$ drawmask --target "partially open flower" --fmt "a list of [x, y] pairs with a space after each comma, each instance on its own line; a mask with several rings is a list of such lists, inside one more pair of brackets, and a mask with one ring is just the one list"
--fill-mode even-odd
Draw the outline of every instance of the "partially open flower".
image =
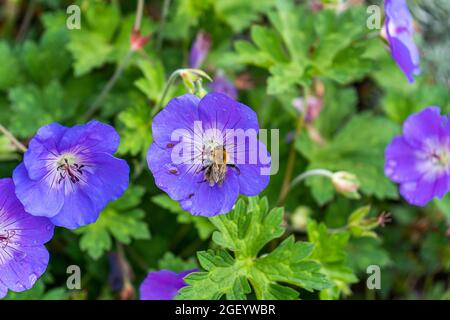
[[391, 52], [393, 58], [407, 78], [409, 82], [414, 82], [414, 76], [420, 74], [419, 57], [419, 52], [413, 40], [413, 34], [414, 30], [412, 17], [407, 5], [406, 0], [385, 0], [385, 12], [386, 16], [385, 23], [385, 29]]
[[146, 36], [142, 36], [139, 31], [133, 31], [131, 37], [130, 42], [131, 48], [133, 51], [137, 51], [142, 49], [150, 40], [150, 35]]
[[200, 31], [197, 35], [195, 40], [191, 48], [189, 58], [189, 68], [200, 68], [204, 61], [210, 49], [212, 42], [211, 37], [207, 32]]

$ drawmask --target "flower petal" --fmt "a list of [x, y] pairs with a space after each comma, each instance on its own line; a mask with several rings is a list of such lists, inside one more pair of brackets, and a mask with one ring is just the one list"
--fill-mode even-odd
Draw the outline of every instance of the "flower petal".
[[259, 129], [257, 117], [256, 113], [249, 107], [230, 98], [222, 93], [212, 92], [202, 98], [198, 106], [199, 112], [199, 117], [205, 130], [213, 128], [221, 130], [228, 129], [242, 129], [244, 130], [251, 129], [257, 132]]
[[408, 203], [418, 206], [425, 206], [429, 202], [436, 196], [441, 198], [450, 190], [449, 177], [445, 175], [437, 179], [428, 179], [425, 175], [417, 181], [408, 182], [401, 184], [400, 188], [400, 192], [402, 196], [406, 199]]
[[41, 180], [34, 181], [29, 178], [25, 165], [22, 163], [13, 171], [13, 177], [16, 195], [25, 208], [25, 211], [35, 216], [53, 217], [60, 211], [64, 203], [64, 189], [62, 185], [58, 185], [51, 176], [41, 178]]
[[162, 270], [155, 272], [150, 272], [147, 276], [143, 282], [140, 287], [140, 300], [173, 300], [177, 294], [179, 290], [187, 285], [183, 279], [187, 274], [197, 271], [196, 268], [192, 270], [188, 270], [181, 272], [178, 274], [175, 272], [167, 270]]
[[[238, 171], [238, 176], [240, 188], [240, 194], [247, 196], [256, 196], [266, 188], [270, 180], [270, 171], [271, 159], [266, 147], [262, 142], [258, 141], [257, 148], [248, 148], [246, 153], [250, 155], [249, 159], [253, 158], [257, 161], [248, 161], [242, 164], [237, 163]], [[250, 154], [257, 153], [255, 157]]]
[[[44, 246], [30, 247], [19, 247], [19, 248], [12, 246], [0, 251], [0, 272], [1, 281], [11, 290], [17, 292], [21, 292], [32, 288], [32, 287], [37, 280], [45, 271], [48, 265], [49, 259], [49, 254], [47, 250]], [[8, 255], [7, 263], [1, 263]]]
[[421, 148], [430, 139], [440, 140], [441, 135], [445, 135], [444, 128], [444, 123], [447, 118], [440, 115], [440, 109], [437, 107], [428, 107], [419, 112], [409, 116], [403, 124], [403, 130], [404, 138], [411, 147], [416, 148]]
[[417, 168], [417, 161], [416, 154], [417, 150], [411, 147], [402, 136], [400, 136], [393, 139], [386, 149], [385, 152], [385, 175], [395, 182], [403, 182], [416, 180], [420, 178], [422, 174]]
[[73, 191], [65, 195], [64, 205], [63, 206], [57, 215], [51, 218], [51, 222], [57, 226], [73, 229], [95, 222], [98, 218], [100, 213], [98, 206], [83, 190], [80, 185], [74, 184], [73, 187]]
[[203, 175], [199, 173], [200, 164], [173, 164], [170, 152], [165, 149], [160, 148], [156, 143], [152, 143], [147, 154], [147, 163], [154, 177], [156, 185], [162, 190], [166, 192], [172, 199], [177, 200], [184, 199], [194, 192], [199, 187], [199, 183], [203, 180]]
[[104, 152], [113, 154], [117, 151], [120, 141], [120, 137], [117, 132], [112, 126], [93, 120], [83, 125], [77, 125], [68, 129], [62, 138], [59, 146], [61, 151], [70, 151], [74, 153], [89, 153], [89, 151]]
[[186, 94], [172, 99], [165, 108], [160, 111], [154, 118], [152, 122], [152, 132], [154, 143], [158, 144], [161, 148], [166, 148], [167, 146], [179, 142], [172, 139], [172, 134], [175, 132], [185, 131], [189, 141], [190, 139], [191, 141], [194, 133], [194, 122], [199, 120], [198, 117], [198, 111], [197, 106], [200, 100], [194, 95], [190, 94]]
[[90, 155], [89, 161], [94, 164], [90, 172], [86, 172], [86, 183], [81, 186], [84, 193], [90, 197], [92, 201], [96, 206], [96, 211], [100, 211], [105, 207], [108, 202], [113, 201], [121, 197], [128, 187], [129, 183], [129, 176], [130, 170], [126, 161], [122, 159], [119, 159], [107, 153], [95, 153]]
[[234, 171], [228, 170], [224, 181], [222, 185], [215, 184], [212, 188], [207, 181], [200, 183], [198, 188], [194, 194], [180, 202], [181, 207], [185, 210], [190, 212], [194, 215], [209, 216], [230, 212], [237, 199], [239, 194], [239, 181]]
[[30, 142], [27, 150], [24, 155], [24, 163], [28, 173], [28, 176], [33, 180], [37, 180], [42, 178], [50, 171], [49, 162], [57, 158], [59, 154], [59, 142], [67, 130], [67, 128], [56, 123], [52, 123], [39, 129], [37, 133]]

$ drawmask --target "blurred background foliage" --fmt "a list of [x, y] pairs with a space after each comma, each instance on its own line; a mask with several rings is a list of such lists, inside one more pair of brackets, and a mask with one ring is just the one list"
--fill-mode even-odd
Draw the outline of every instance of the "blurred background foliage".
[[[450, 1], [410, 0], [410, 7], [416, 21], [417, 42], [421, 52], [423, 74], [411, 86], [392, 60], [378, 30], [368, 30], [366, 5], [383, 3], [379, 1], [184, 0], [146, 1], [140, 34], [152, 36], [145, 48], [128, 56], [136, 6], [136, 1], [64, 0], [5, 0], [0, 5], [0, 122], [25, 144], [41, 126], [55, 121], [69, 126], [94, 118], [114, 125], [121, 135], [120, 156], [126, 158], [132, 169], [132, 184], [125, 195], [105, 209], [96, 223], [73, 231], [58, 228], [48, 247], [51, 253], [50, 268], [31, 291], [8, 294], [8, 299], [124, 299], [136, 297], [137, 288], [148, 271], [163, 268], [178, 271], [193, 268], [209, 257], [229, 257], [230, 244], [211, 237], [214, 230], [225, 231], [206, 218], [191, 216], [156, 188], [145, 161], [145, 155], [151, 140], [151, 112], [160, 99], [168, 77], [176, 69], [186, 67], [190, 47], [199, 30], [210, 33], [212, 46], [202, 68], [212, 76], [221, 72], [237, 86], [240, 100], [257, 111], [261, 128], [280, 129], [280, 169], [264, 192], [272, 209], [276, 206], [286, 173], [288, 158], [294, 158], [293, 175], [315, 168], [352, 172], [359, 177], [362, 197], [358, 200], [348, 199], [337, 193], [328, 178], [313, 177], [290, 191], [284, 202], [282, 240], [291, 234], [295, 239], [314, 243], [312, 258], [320, 263], [321, 272], [330, 279], [332, 286], [315, 293], [300, 289], [300, 298], [307, 299], [449, 299], [450, 243], [449, 239], [450, 195], [423, 208], [412, 207], [399, 198], [397, 187], [383, 175], [384, 149], [408, 115], [430, 105], [439, 105], [444, 113], [450, 113], [450, 37]], [[323, 99], [323, 109], [299, 136], [294, 134], [299, 115], [292, 102], [306, 91]], [[0, 139], [0, 177], [9, 177], [22, 156], [2, 135]], [[82, 271], [82, 290], [66, 290], [66, 267], [79, 264]], [[368, 290], [366, 267], [373, 264], [382, 268], [382, 290]], [[67, 7], [76, 3], [81, 9], [81, 30], [70, 30], [66, 27]], [[294, 275], [285, 287], [277, 286], [268, 297], [294, 298], [291, 287], [300, 286]], [[391, 213], [393, 221], [382, 228], [370, 224], [382, 211]], [[118, 68], [123, 69], [111, 91], [98, 102], [99, 96]], [[176, 84], [163, 102], [186, 91], [181, 84]], [[313, 250], [285, 240], [286, 250]], [[210, 297], [222, 292], [231, 297], [241, 297], [217, 287]], [[266, 253], [278, 243], [263, 243], [260, 249]], [[197, 290], [195, 286], [181, 293], [188, 298]], [[195, 252], [212, 248], [218, 252], [203, 251], [197, 257]], [[196, 283], [200, 289], [209, 283]], [[212, 274], [217, 266], [209, 266]]]

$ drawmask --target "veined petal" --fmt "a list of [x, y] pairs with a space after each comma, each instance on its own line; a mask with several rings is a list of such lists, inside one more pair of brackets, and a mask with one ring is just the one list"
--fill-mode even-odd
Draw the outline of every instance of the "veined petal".
[[189, 140], [193, 140], [194, 130], [194, 123], [199, 120], [198, 115], [198, 107], [199, 99], [194, 95], [190, 94], [187, 94], [177, 97], [169, 101], [168, 105], [155, 116], [152, 122], [152, 132], [154, 143], [158, 144], [161, 148], [171, 148], [173, 144], [179, 143], [171, 138], [173, 134], [181, 138], [185, 136]]
[[214, 186], [210, 186], [207, 181], [200, 183], [198, 188], [194, 194], [179, 202], [183, 209], [189, 211], [194, 215], [209, 216], [230, 212], [237, 199], [239, 194], [239, 181], [235, 172], [228, 170], [224, 181], [222, 185], [215, 184]]
[[16, 195], [25, 208], [27, 212], [35, 216], [53, 217], [59, 213], [64, 203], [64, 190], [63, 185], [58, 185], [57, 181], [57, 177], [50, 176], [44, 177], [36, 181], [30, 179], [25, 166], [22, 162], [13, 172], [13, 177]]
[[112, 126], [93, 120], [84, 125], [77, 125], [67, 130], [62, 138], [59, 146], [60, 150], [68, 152], [77, 153], [104, 152], [112, 154], [116, 152], [120, 142], [120, 137], [117, 132]]

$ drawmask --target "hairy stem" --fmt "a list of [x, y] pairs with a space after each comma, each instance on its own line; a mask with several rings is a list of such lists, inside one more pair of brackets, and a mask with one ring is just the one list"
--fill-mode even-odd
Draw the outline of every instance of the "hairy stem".
[[330, 171], [325, 169], [311, 169], [313, 170], [308, 170], [294, 178], [291, 183], [289, 188], [291, 189], [292, 188], [308, 177], [313, 176], [324, 176], [330, 178], [332, 178], [333, 174], [334, 173]]
[[134, 26], [134, 30], [136, 31], [140, 30], [141, 26], [142, 19], [143, 13], [144, 4], [144, 0], [138, 0], [138, 2], [136, 12], [136, 16]]
[[27, 152], [27, 148], [9, 131], [2, 125], [0, 123], [0, 132], [5, 135], [6, 138], [19, 150], [23, 152]]

